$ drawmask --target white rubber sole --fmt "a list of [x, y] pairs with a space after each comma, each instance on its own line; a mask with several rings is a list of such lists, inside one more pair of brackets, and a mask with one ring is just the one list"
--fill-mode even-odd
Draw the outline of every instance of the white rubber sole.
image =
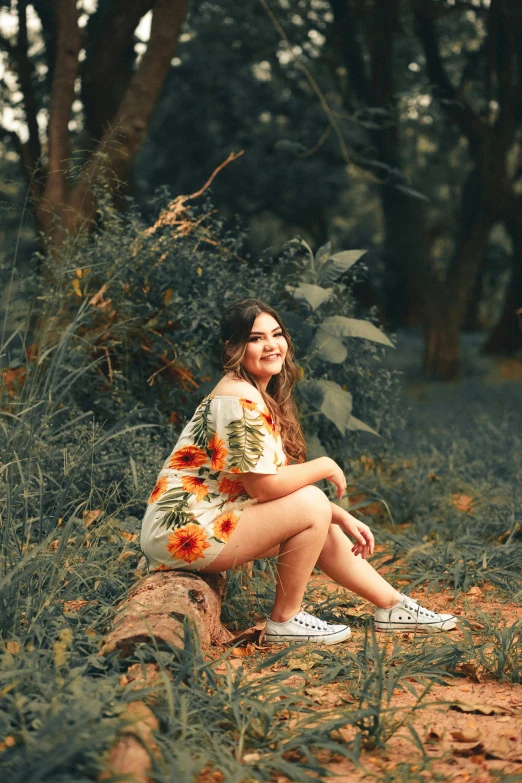
[[395, 623], [392, 625], [384, 625], [375, 623], [375, 631], [385, 633], [406, 632], [423, 633], [444, 632], [452, 630], [456, 627], [456, 622], [447, 620], [443, 627], [435, 624], [431, 625], [426, 623], [420, 624], [402, 624], [402, 625]]
[[274, 635], [269, 636], [265, 635], [264, 639], [264, 643], [269, 644], [280, 644], [292, 642], [302, 642], [312, 644], [322, 644], [331, 645], [343, 642], [351, 636], [351, 629], [347, 627], [345, 631], [332, 634], [328, 636], [318, 636], [296, 635], [292, 636]]

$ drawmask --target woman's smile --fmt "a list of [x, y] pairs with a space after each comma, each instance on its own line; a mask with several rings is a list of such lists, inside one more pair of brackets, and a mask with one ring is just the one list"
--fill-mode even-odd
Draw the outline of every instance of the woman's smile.
[[280, 372], [286, 357], [288, 346], [280, 325], [270, 314], [263, 312], [257, 316], [252, 328], [243, 359], [243, 366], [257, 379], [264, 389], [272, 376]]

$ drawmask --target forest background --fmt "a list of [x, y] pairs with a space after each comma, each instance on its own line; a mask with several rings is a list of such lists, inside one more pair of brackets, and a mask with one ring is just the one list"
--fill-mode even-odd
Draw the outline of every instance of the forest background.
[[[445, 686], [448, 676], [519, 684], [520, 504], [520, 389], [522, 349], [522, 6], [509, 0], [269, 0], [241, 3], [190, 0], [0, 1], [0, 242], [2, 410], [2, 665], [0, 745], [10, 777], [57, 780], [91, 780], [100, 770], [102, 752], [118, 734], [119, 716], [132, 698], [120, 684], [129, 663], [157, 661], [178, 675], [155, 698], [163, 735], [156, 779], [311, 779], [336, 763], [365, 764], [376, 747], [382, 754], [405, 725], [420, 755], [410, 763], [393, 757], [371, 771], [387, 780], [406, 780], [413, 767], [436, 777], [450, 769], [434, 767], [412, 713], [392, 701], [408, 682]], [[245, 665], [223, 702], [215, 666], [231, 671], [229, 656], [212, 666], [188, 643], [184, 655], [144, 645], [129, 662], [97, 655], [114, 606], [134, 579], [139, 518], [166, 449], [218, 373], [216, 327], [224, 303], [253, 294], [278, 306], [295, 338], [301, 375], [298, 398], [311, 458], [328, 451], [352, 477], [350, 504], [380, 525], [382, 561], [411, 592], [425, 583], [457, 601], [487, 594], [500, 615], [479, 618], [447, 647], [381, 650], [369, 632], [363, 612], [356, 648], [302, 666], [310, 688], [338, 683], [340, 670], [355, 696], [333, 724], [325, 709], [322, 723], [285, 680], [285, 703], [294, 703], [302, 731], [286, 732], [276, 709], [282, 664], [255, 651], [252, 667], [274, 672], [265, 692]], [[226, 622], [239, 628], [259, 620], [271, 601], [271, 573], [257, 565], [255, 599], [246, 600], [242, 574], [230, 578]], [[485, 742], [486, 729], [461, 765], [476, 757], [490, 775], [498, 760], [517, 764], [519, 735], [501, 751]], [[358, 606], [317, 589], [308, 599], [332, 618]], [[187, 725], [187, 709], [211, 714], [221, 741], [216, 743], [204, 722]], [[454, 762], [454, 747], [432, 738], [428, 743]], [[63, 746], [88, 713], [90, 727]], [[184, 692], [187, 666], [192, 667], [190, 695]], [[247, 723], [236, 704], [250, 703]]]

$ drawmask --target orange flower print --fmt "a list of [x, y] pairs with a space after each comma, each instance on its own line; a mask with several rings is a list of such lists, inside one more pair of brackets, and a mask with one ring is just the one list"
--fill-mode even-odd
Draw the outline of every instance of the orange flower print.
[[257, 406], [257, 403], [253, 401], [243, 398], [239, 398], [239, 403], [244, 409], [251, 410], [255, 410]]
[[211, 452], [211, 468], [219, 471], [223, 470], [225, 463], [225, 459], [228, 452], [223, 439], [220, 439], [216, 433], [208, 443], [208, 447]]
[[224, 476], [220, 481], [218, 485], [219, 492], [222, 494], [227, 495], [230, 500], [234, 500], [245, 492], [243, 484], [240, 479], [230, 479]]
[[189, 523], [185, 526], [177, 530], [168, 536], [168, 540], [167, 549], [173, 557], [183, 560], [188, 563], [192, 563], [204, 556], [204, 551], [210, 547], [205, 531], [200, 525], [193, 523]]
[[189, 469], [197, 469], [207, 462], [208, 458], [204, 450], [194, 445], [187, 445], [174, 452], [169, 461], [169, 467], [176, 470]]
[[164, 494], [167, 488], [168, 484], [168, 478], [165, 476], [161, 476], [158, 480], [151, 494], [149, 500], [150, 505], [155, 502]]
[[277, 434], [277, 428], [275, 422], [273, 418], [267, 409], [265, 409], [260, 413], [261, 419], [262, 417], [263, 424], [269, 433], [275, 437]]
[[236, 513], [229, 511], [217, 517], [214, 521], [214, 534], [218, 539], [227, 542], [236, 527], [239, 517]]
[[209, 488], [203, 477], [189, 476], [181, 476], [181, 482], [184, 490], [189, 493], [195, 495], [198, 502], [208, 494]]

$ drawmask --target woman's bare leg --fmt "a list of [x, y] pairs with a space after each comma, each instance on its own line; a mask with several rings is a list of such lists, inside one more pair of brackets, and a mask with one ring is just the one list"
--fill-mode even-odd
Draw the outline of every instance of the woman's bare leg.
[[378, 574], [368, 561], [356, 555], [351, 551], [353, 544], [337, 524], [331, 524], [324, 546], [318, 559], [317, 564], [323, 572], [339, 584], [357, 594], [381, 608], [389, 608], [398, 602], [401, 598], [400, 593]]
[[277, 568], [278, 575], [275, 601], [271, 616], [274, 621], [283, 622], [291, 618], [299, 611], [306, 586], [327, 537], [331, 524], [331, 503], [319, 488], [310, 485], [302, 488], [284, 497], [245, 507], [236, 528], [222, 551], [210, 565], [203, 569], [201, 573], [213, 573], [226, 570], [271, 552], [280, 544]]

